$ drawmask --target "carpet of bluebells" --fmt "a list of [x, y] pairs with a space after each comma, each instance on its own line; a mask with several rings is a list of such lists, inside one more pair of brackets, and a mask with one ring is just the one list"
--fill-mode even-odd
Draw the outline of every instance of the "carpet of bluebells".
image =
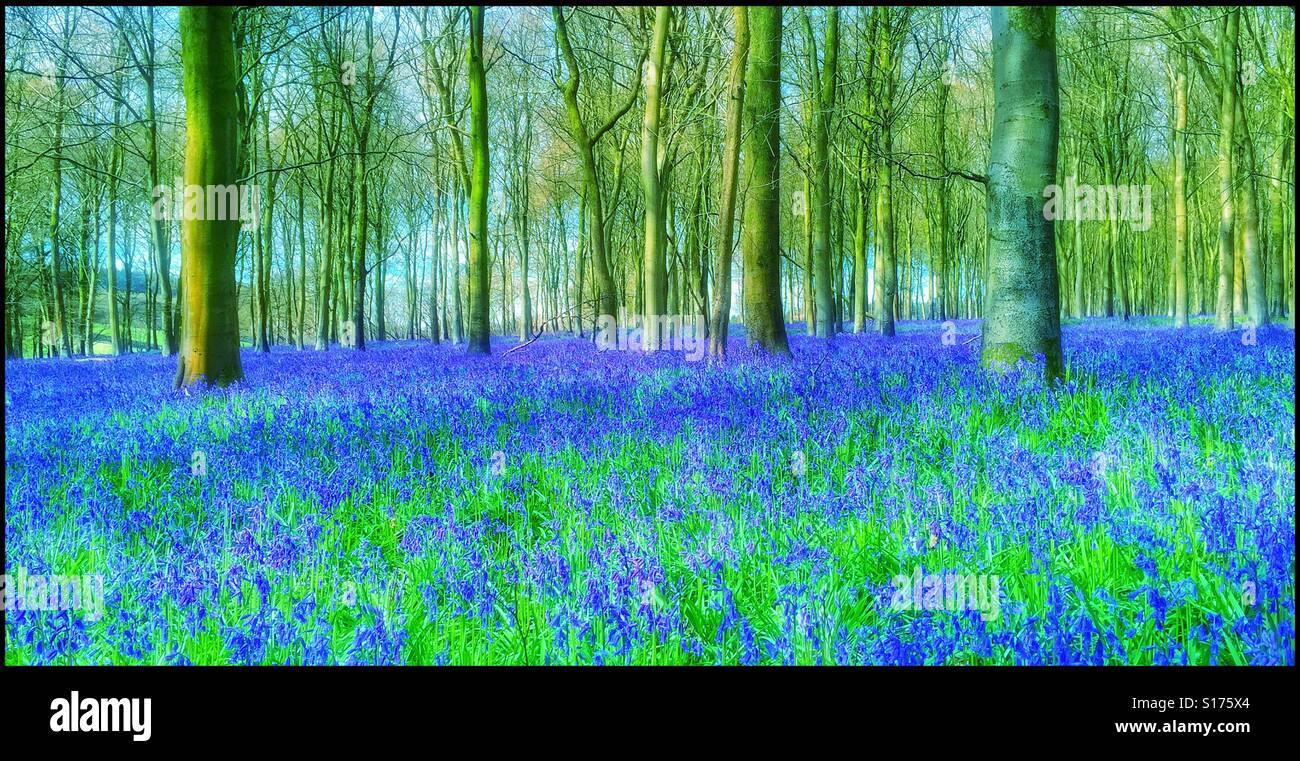
[[[468, 357], [460, 347], [391, 341], [366, 351], [243, 353], [246, 382], [219, 391], [172, 391], [173, 360], [144, 354], [109, 360], [10, 360], [5, 366], [5, 564], [8, 573], [103, 575], [103, 615], [11, 604], [4, 617], [8, 664], [1295, 664], [1295, 333], [1283, 328], [1227, 333], [1098, 320], [1065, 327], [1067, 378], [1049, 386], [1026, 365], [1003, 375], [979, 369], [976, 322], [959, 322], [955, 342], [936, 323], [902, 322], [897, 338], [842, 335], [831, 346], [796, 334], [792, 363], [750, 354], [739, 336], [725, 365], [685, 361], [681, 353], [596, 352], [589, 339], [550, 337], [505, 356], [513, 341], [494, 338], [492, 357]], [[898, 609], [890, 579], [918, 572], [1000, 578], [997, 617], [969, 609]]]

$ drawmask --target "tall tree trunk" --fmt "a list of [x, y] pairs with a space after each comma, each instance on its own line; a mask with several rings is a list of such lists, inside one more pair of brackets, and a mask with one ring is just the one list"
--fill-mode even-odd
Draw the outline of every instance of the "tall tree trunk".
[[1281, 137], [1281, 144], [1274, 157], [1270, 185], [1270, 238], [1272, 257], [1270, 264], [1271, 286], [1274, 295], [1273, 304], [1274, 313], [1280, 316], [1289, 314], [1286, 269], [1286, 251], [1288, 244], [1286, 225], [1287, 213], [1285, 182], [1284, 178], [1288, 176], [1288, 159], [1291, 153], [1291, 137], [1293, 130], [1287, 122], [1292, 117], [1284, 110], [1280, 110], [1278, 133]]
[[636, 83], [629, 91], [629, 98], [594, 132], [589, 131], [582, 117], [578, 102], [578, 97], [581, 74], [575, 53], [568, 37], [566, 21], [561, 7], [553, 5], [553, 17], [557, 47], [565, 60], [568, 71], [568, 79], [559, 85], [565, 102], [570, 134], [576, 144], [583, 165], [583, 190], [590, 216], [587, 225], [599, 304], [597, 316], [614, 316], [617, 308], [614, 281], [609, 264], [604, 201], [598, 175], [594, 148], [600, 140], [631, 107], [639, 91], [642, 73], [642, 61], [638, 60], [635, 69]]
[[774, 354], [790, 356], [781, 301], [779, 204], [780, 88], [782, 12], [780, 6], [755, 6], [749, 11], [752, 30], [744, 107], [749, 127], [745, 142], [746, 197], [742, 233], [744, 280], [745, 322], [748, 342]]
[[1187, 53], [1180, 42], [1174, 55], [1175, 67], [1173, 80], [1174, 112], [1174, 173], [1173, 180], [1174, 212], [1174, 251], [1173, 272], [1174, 328], [1185, 328], [1189, 325], [1187, 278], [1188, 235], [1187, 218], [1187, 173], [1188, 68]]
[[[50, 275], [56, 339], [63, 356], [67, 357], [72, 355], [71, 335], [68, 329], [63, 283], [62, 255], [59, 238], [60, 232], [60, 216], [62, 200], [62, 158], [66, 95], [65, 62], [61, 59], [56, 75], [56, 97], [53, 145], [51, 153], [53, 169], [49, 225], [50, 255]], [[71, 21], [65, 12], [64, 29], [64, 47], [69, 44], [72, 36]]]
[[[163, 356], [176, 355], [178, 348], [177, 325], [172, 313], [172, 288], [170, 278], [170, 236], [166, 219], [155, 218], [152, 225], [154, 266], [158, 276], [163, 302], [162, 306], [164, 343], [160, 346]], [[161, 173], [158, 152], [158, 122], [155, 93], [156, 75], [157, 74], [154, 31], [154, 8], [149, 6], [145, 12], [147, 20], [146, 55], [146, 119], [148, 123], [148, 160], [151, 188], [159, 187]]]
[[[803, 221], [803, 239], [802, 294], [804, 327], [806, 335], [815, 335], [817, 314], [814, 253], [813, 240], [813, 226], [812, 215], [807, 206], [814, 199], [810, 172], [805, 172], [802, 191], [803, 197], [799, 213]], [[811, 111], [811, 102], [807, 105]]]
[[879, 135], [881, 156], [877, 165], [877, 232], [874, 261], [875, 266], [876, 328], [884, 336], [895, 336], [895, 326], [898, 276], [896, 259], [894, 206], [891, 159], [893, 144], [893, 98], [897, 65], [895, 58], [896, 44], [890, 20], [890, 9], [883, 6], [880, 10], [882, 20], [881, 35], [877, 50], [881, 83], [877, 110], [880, 118]]
[[642, 344], [646, 351], [657, 351], [661, 345], [660, 317], [667, 313], [668, 282], [665, 251], [666, 225], [662, 184], [659, 170], [661, 91], [664, 77], [665, 49], [671, 14], [670, 6], [658, 6], [650, 55], [647, 62], [646, 103], [642, 127], [641, 170], [644, 193], [645, 238], [643, 267], [645, 280], [646, 303], [643, 315]]
[[[305, 211], [305, 178], [298, 181], [297, 188], [297, 217], [299, 252], [299, 275], [301, 282], [297, 294], [297, 330], [294, 335], [294, 347], [301, 351], [304, 347], [306, 328], [305, 320], [306, 310], [307, 270], [307, 257], [306, 230], [304, 221]], [[318, 228], [318, 238], [320, 233]]]
[[521, 310], [520, 334], [522, 342], [532, 338], [533, 328], [533, 313], [532, 294], [529, 281], [530, 277], [530, 167], [532, 159], [532, 104], [530, 100], [525, 105], [523, 132], [524, 149], [519, 159], [519, 183], [521, 187], [517, 190], [516, 215], [520, 254]]
[[1062, 372], [1059, 295], [1053, 222], [1045, 218], [1042, 204], [1043, 190], [1056, 182], [1059, 111], [1054, 7], [996, 7], [992, 10], [994, 106], [988, 178], [987, 223], [988, 275], [981, 359], [988, 366], [1045, 356], [1047, 377], [1054, 378]]
[[490, 354], [489, 294], [490, 280], [488, 253], [488, 200], [489, 166], [488, 107], [485, 73], [482, 55], [484, 28], [484, 6], [472, 6], [469, 13], [470, 23], [467, 51], [471, 114], [471, 139], [472, 161], [470, 192], [469, 255], [469, 325], [468, 352]]
[[357, 350], [365, 350], [365, 294], [367, 275], [367, 233], [369, 202], [369, 187], [366, 156], [367, 142], [363, 137], [355, 161], [359, 165], [355, 173], [359, 181], [359, 196], [357, 213], [354, 219], [354, 231], [351, 238], [356, 248], [356, 257], [353, 275], [352, 332], [353, 348]]
[[430, 342], [438, 346], [442, 341], [442, 327], [440, 316], [441, 291], [443, 275], [442, 268], [442, 248], [443, 243], [442, 232], [445, 228], [445, 191], [440, 183], [435, 183], [437, 189], [435, 193], [434, 211], [430, 223], [430, 237], [429, 241], [430, 253], [430, 291], [429, 300], [430, 322]]
[[[856, 186], [854, 256], [853, 275], [853, 333], [858, 334], [865, 332], [868, 312], [868, 291], [867, 286], [868, 276], [867, 255], [867, 199], [870, 197], [864, 182], [858, 181]], [[858, 174], [862, 174], [863, 165], [861, 153], [858, 155]]]
[[818, 337], [830, 340], [835, 333], [837, 311], [832, 283], [831, 247], [830, 243], [832, 215], [830, 144], [831, 122], [836, 102], [839, 37], [839, 6], [828, 6], [824, 50], [824, 65], [818, 68], [816, 48], [806, 10], [804, 15], [815, 94], [813, 130], [812, 172], [815, 184], [809, 215], [812, 220], [812, 239], [816, 314], [814, 334]]
[[[233, 10], [228, 7], [183, 7], [180, 12], [181, 53], [186, 113], [185, 185], [205, 187], [234, 185], [238, 178], [238, 135], [236, 89], [238, 78], [233, 45]], [[183, 222], [184, 334], [175, 382], [178, 387], [204, 383], [226, 384], [243, 378], [239, 352], [239, 334], [234, 272], [240, 221], [236, 219], [187, 219]]]
[[[950, 76], [941, 76], [935, 127], [937, 135], [937, 153], [942, 172], [939, 184], [938, 204], [939, 208], [938, 235], [936, 250], [937, 265], [935, 275], [935, 301], [937, 306], [935, 318], [942, 321], [949, 319], [948, 294], [948, 272], [950, 212], [949, 205], [950, 182], [947, 176], [947, 106], [950, 96], [951, 83]], [[941, 41], [941, 52], [946, 72], [950, 71], [951, 54], [945, 10], [939, 9], [939, 30]]]
[[[118, 222], [117, 215], [119, 190], [118, 179], [124, 160], [121, 138], [123, 73], [120, 69], [115, 75], [113, 81], [114, 104], [113, 123], [113, 143], [110, 160], [108, 184], [107, 258], [109, 335], [112, 355], [119, 356], [122, 352], [122, 338], [119, 318], [117, 284], [117, 238]], [[125, 40], [119, 36], [117, 53], [125, 54]]]
[[449, 286], [452, 292], [452, 305], [453, 309], [452, 322], [454, 327], [453, 342], [459, 344], [465, 340], [464, 313], [461, 283], [462, 278], [461, 257], [462, 230], [464, 219], [462, 215], [465, 188], [458, 183], [453, 193], [452, 223], [450, 244], [451, 254], [449, 265], [451, 269], [451, 276]]
[[[330, 342], [331, 314], [330, 310], [331, 290], [334, 265], [333, 203], [332, 203], [335, 181], [335, 162], [332, 154], [327, 162], [325, 192], [321, 203], [322, 211], [322, 221], [320, 227], [320, 234], [323, 239], [323, 249], [319, 271], [317, 290], [317, 317], [315, 350], [327, 350]], [[323, 150], [323, 142], [318, 140], [318, 149]]]
[[1218, 283], [1216, 299], [1215, 330], [1225, 331], [1233, 328], [1234, 207], [1233, 194], [1233, 155], [1236, 107], [1236, 54], [1239, 18], [1239, 11], [1234, 8], [1225, 13], [1221, 28], [1219, 58], [1222, 69], [1220, 100], [1220, 129], [1218, 143], [1219, 159], [1220, 205]]
[[[1235, 107], [1243, 147], [1244, 183], [1240, 190], [1242, 202], [1241, 206], [1242, 244], [1240, 253], [1245, 294], [1245, 311], [1252, 325], [1260, 328], [1269, 323], [1269, 312], [1266, 291], [1264, 267], [1264, 257], [1260, 250], [1258, 200], [1259, 196], [1256, 177], [1256, 154], [1247, 116], [1243, 107], [1243, 97], [1238, 92]], [[1231, 86], [1238, 86], [1234, 78]]]
[[[259, 263], [257, 268], [258, 322], [257, 346], [260, 352], [269, 354], [271, 341], [271, 273], [274, 233], [273, 222], [273, 210], [275, 190], [275, 172], [268, 172], [266, 184], [267, 191], [262, 206], [260, 220], [253, 220], [253, 224], [257, 225], [257, 255]], [[269, 106], [262, 105], [262, 162], [267, 170], [272, 168], [269, 121]], [[261, 71], [254, 75], [260, 91]], [[255, 98], [255, 102], [262, 103], [262, 98]], [[256, 130], [256, 120], [254, 116], [254, 125], [252, 131]]]

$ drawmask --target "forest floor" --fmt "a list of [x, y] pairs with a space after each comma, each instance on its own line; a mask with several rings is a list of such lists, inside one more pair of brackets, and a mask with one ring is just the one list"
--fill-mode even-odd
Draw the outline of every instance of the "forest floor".
[[680, 353], [596, 352], [589, 340], [549, 337], [507, 356], [512, 340], [493, 339], [493, 357], [467, 357], [461, 347], [392, 341], [366, 350], [242, 352], [247, 381], [220, 391], [171, 391], [174, 361], [148, 354], [108, 360], [31, 360], [6, 362], [6, 663], [434, 663], [1295, 664], [1295, 333], [1282, 328], [1227, 333], [1091, 319], [1065, 328], [1066, 380], [1048, 387], [1030, 371], [993, 375], [978, 367], [977, 323], [961, 321], [947, 343], [940, 323], [904, 322], [896, 339], [844, 335], [832, 344], [793, 335], [793, 363], [749, 355], [739, 336], [725, 365], [689, 361]]

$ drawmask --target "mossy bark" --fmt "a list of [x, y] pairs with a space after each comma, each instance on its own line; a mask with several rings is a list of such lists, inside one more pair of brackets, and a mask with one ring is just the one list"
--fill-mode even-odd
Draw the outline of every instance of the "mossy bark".
[[468, 45], [468, 67], [471, 114], [471, 140], [472, 160], [470, 194], [469, 249], [469, 287], [468, 352], [490, 354], [489, 333], [489, 297], [490, 277], [487, 246], [488, 218], [487, 200], [490, 169], [489, 163], [487, 90], [482, 52], [484, 29], [484, 6], [475, 6], [470, 8], [470, 31]]
[[[185, 185], [190, 186], [234, 186], [238, 180], [239, 132], [236, 90], [238, 79], [233, 46], [233, 10], [229, 7], [183, 7], [180, 12], [181, 53], [186, 113]], [[222, 219], [188, 218], [183, 221], [183, 296], [182, 343], [175, 382], [178, 387], [204, 383], [223, 385], [243, 378], [239, 352], [239, 334], [235, 282], [235, 257], [241, 222], [236, 215], [224, 215]]]
[[745, 114], [748, 127], [745, 143], [746, 196], [742, 232], [744, 275], [745, 324], [749, 343], [774, 354], [789, 356], [790, 352], [784, 322], [780, 291], [779, 208], [780, 85], [782, 12], [778, 5], [750, 8], [751, 42], [746, 88]]

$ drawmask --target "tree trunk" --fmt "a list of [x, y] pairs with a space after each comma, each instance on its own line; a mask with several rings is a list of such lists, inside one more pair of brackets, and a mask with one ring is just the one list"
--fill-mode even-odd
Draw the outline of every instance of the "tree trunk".
[[[62, 198], [62, 158], [66, 80], [64, 74], [64, 65], [61, 61], [57, 72], [55, 118], [52, 157], [53, 169], [49, 227], [50, 251], [51, 256], [50, 273], [56, 339], [63, 356], [67, 357], [72, 355], [71, 335], [68, 329], [63, 284], [62, 255], [59, 238], [60, 218]], [[65, 20], [65, 43], [71, 39], [69, 21]]]
[[1218, 286], [1216, 298], [1215, 330], [1231, 330], [1234, 324], [1233, 301], [1234, 233], [1233, 173], [1233, 153], [1236, 103], [1236, 55], [1239, 12], [1234, 8], [1225, 13], [1221, 29], [1219, 57], [1222, 68], [1222, 83], [1220, 95], [1220, 131], [1218, 140], [1220, 196]]
[[641, 170], [644, 193], [645, 238], [643, 263], [645, 282], [646, 301], [643, 317], [642, 344], [646, 351], [657, 351], [661, 345], [660, 318], [667, 313], [667, 268], [665, 259], [666, 225], [663, 192], [659, 170], [661, 91], [664, 75], [665, 52], [668, 29], [671, 22], [670, 6], [657, 6], [651, 54], [647, 60], [646, 103], [642, 128]]
[[[1253, 326], [1260, 327], [1269, 324], [1269, 313], [1266, 291], [1263, 255], [1260, 251], [1259, 233], [1258, 190], [1256, 176], [1256, 154], [1248, 119], [1242, 105], [1243, 98], [1239, 92], [1235, 98], [1236, 116], [1240, 123], [1240, 134], [1243, 147], [1243, 159], [1245, 180], [1240, 190], [1242, 202], [1241, 206], [1242, 242], [1240, 256], [1244, 278], [1245, 313]], [[1235, 78], [1231, 86], [1237, 86]]]
[[745, 145], [747, 190], [742, 231], [745, 315], [748, 342], [774, 354], [790, 356], [781, 301], [780, 282], [779, 176], [781, 52], [782, 12], [780, 6], [756, 6], [749, 10], [752, 32], [744, 107], [749, 127]]
[[815, 336], [825, 339], [831, 339], [835, 333], [837, 309], [832, 284], [831, 247], [830, 243], [832, 215], [830, 148], [831, 121], [836, 99], [839, 38], [839, 6], [829, 6], [824, 49], [825, 63], [819, 70], [810, 22], [804, 10], [804, 19], [809, 39], [810, 67], [816, 92], [814, 102], [812, 169], [815, 185], [809, 213], [812, 220], [812, 240], [815, 294]]
[[484, 6], [472, 6], [469, 13], [470, 23], [467, 51], [471, 114], [471, 139], [472, 161], [470, 192], [469, 253], [469, 326], [468, 349], [470, 353], [490, 353], [489, 295], [490, 281], [488, 254], [488, 212], [487, 203], [489, 186], [488, 103], [482, 52], [484, 29]]
[[895, 243], [895, 228], [891, 157], [893, 145], [893, 109], [894, 73], [897, 67], [894, 59], [896, 46], [889, 25], [889, 8], [882, 8], [882, 30], [877, 52], [882, 80], [877, 111], [880, 119], [879, 134], [882, 155], [877, 164], [877, 234], [874, 251], [876, 310], [876, 328], [884, 336], [891, 337], [895, 335], [897, 287], [897, 269]]
[[[236, 89], [238, 77], [233, 48], [232, 9], [228, 7], [183, 7], [180, 12], [180, 32], [182, 47], [183, 88], [186, 102], [185, 184], [203, 187], [234, 185], [238, 178], [238, 135]], [[236, 219], [187, 219], [183, 222], [184, 336], [175, 382], [178, 387], [204, 383], [223, 385], [243, 378], [239, 352], [239, 335], [234, 273], [240, 221]]]
[[[176, 355], [178, 349], [177, 326], [172, 314], [172, 290], [170, 278], [170, 239], [166, 219], [155, 218], [152, 225], [154, 260], [154, 265], [159, 281], [163, 302], [163, 324], [164, 342], [160, 348], [164, 356]], [[148, 123], [148, 148], [150, 179], [150, 186], [154, 188], [159, 186], [161, 172], [158, 155], [158, 120], [156, 108], [155, 87], [156, 67], [153, 13], [154, 9], [150, 7], [147, 11], [147, 38], [146, 119]]]
[[988, 179], [987, 222], [988, 274], [981, 361], [987, 366], [1010, 364], [1043, 354], [1048, 378], [1058, 377], [1062, 370], [1058, 283], [1053, 222], [1045, 218], [1042, 201], [1044, 188], [1055, 183], [1059, 116], [1054, 7], [996, 7], [992, 10], [994, 105]]
[[1179, 42], [1175, 56], [1174, 89], [1174, 158], [1173, 180], [1174, 212], [1174, 249], [1173, 276], [1174, 328], [1184, 328], [1188, 326], [1187, 256], [1188, 250], [1187, 225], [1187, 185], [1186, 164], [1187, 160], [1188, 72], [1186, 52]]

